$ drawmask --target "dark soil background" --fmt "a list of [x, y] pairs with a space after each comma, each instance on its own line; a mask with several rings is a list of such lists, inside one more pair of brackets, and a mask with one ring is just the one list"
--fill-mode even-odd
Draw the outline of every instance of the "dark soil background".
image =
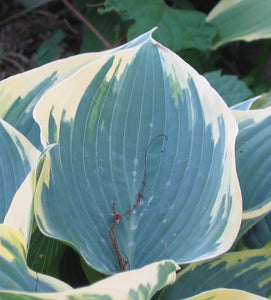
[[61, 1], [53, 1], [31, 10], [28, 10], [10, 0], [0, 0], [0, 80], [1, 80], [17, 73], [20, 73], [38, 66], [36, 59], [37, 50], [42, 43], [50, 38], [56, 30], [60, 29], [65, 32], [66, 36], [61, 45], [60, 57], [66, 57], [79, 53], [83, 31], [83, 25]]

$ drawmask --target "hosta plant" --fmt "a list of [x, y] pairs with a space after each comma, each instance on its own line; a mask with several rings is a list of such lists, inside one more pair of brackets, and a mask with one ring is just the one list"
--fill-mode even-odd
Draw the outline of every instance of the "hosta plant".
[[[152, 30], [124, 45], [104, 52], [84, 54], [57, 61], [2, 81], [0, 85], [0, 133], [1, 172], [0, 279], [0, 299], [149, 299], [158, 291], [157, 297], [164, 299], [226, 299], [259, 299], [270, 296], [270, 247], [254, 250], [240, 250], [244, 237], [248, 240], [251, 227], [268, 216], [270, 209], [271, 112], [268, 95], [259, 96], [230, 108], [204, 77], [200, 75], [178, 56], [152, 38]], [[73, 249], [81, 260], [82, 272], [87, 279], [87, 284], [81, 288], [67, 284], [63, 278], [63, 257], [67, 249]], [[72, 270], [68, 276], [73, 277]]]

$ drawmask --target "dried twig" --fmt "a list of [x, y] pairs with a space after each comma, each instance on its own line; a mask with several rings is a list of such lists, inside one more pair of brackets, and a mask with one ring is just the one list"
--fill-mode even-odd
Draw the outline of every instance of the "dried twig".
[[[144, 160], [144, 164], [143, 179], [141, 183], [141, 188], [138, 193], [137, 196], [136, 201], [133, 205], [131, 209], [127, 210], [125, 213], [121, 214], [117, 213], [115, 209], [116, 204], [114, 201], [112, 207], [113, 213], [110, 215], [113, 217], [113, 221], [110, 228], [109, 236], [112, 246], [114, 250], [120, 267], [120, 271], [125, 271], [125, 267], [130, 264], [129, 263], [129, 259], [125, 259], [121, 256], [118, 242], [115, 233], [115, 226], [119, 225], [120, 221], [122, 220], [124, 215], [129, 214], [137, 207], [143, 197], [143, 190], [145, 186], [147, 172], [146, 174], [148, 152], [151, 146], [158, 138], [162, 137], [166, 140], [169, 140], [168, 139], [167, 135], [163, 134], [159, 134], [159, 135], [152, 139], [150, 143], [148, 145], [145, 151]], [[167, 243], [165, 243], [165, 254], [166, 256], [167, 247]]]
[[122, 215], [118, 213], [116, 213], [115, 208], [116, 204], [114, 201], [112, 207], [113, 213], [110, 215], [113, 217], [113, 221], [111, 225], [109, 235], [113, 249], [115, 250], [115, 254], [117, 258], [120, 267], [120, 271], [125, 271], [125, 267], [129, 264], [129, 261], [123, 258], [120, 253], [119, 245], [116, 238], [115, 233], [115, 226], [117, 226], [119, 224], [122, 219]]
[[0, 64], [2, 60], [3, 61], [6, 61], [10, 63], [16, 67], [20, 72], [24, 72], [25, 70], [18, 61], [15, 60], [4, 55], [1, 55], [0, 58]]

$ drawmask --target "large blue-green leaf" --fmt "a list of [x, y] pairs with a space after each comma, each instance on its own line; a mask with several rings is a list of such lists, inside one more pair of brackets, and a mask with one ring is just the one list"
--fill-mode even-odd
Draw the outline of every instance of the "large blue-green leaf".
[[219, 32], [213, 42], [213, 48], [216, 48], [228, 42], [239, 40], [251, 41], [260, 39], [271, 38], [271, 20], [270, 16], [271, 12], [271, 1], [261, 0], [221, 0], [208, 15], [207, 20], [216, 26]]
[[[270, 287], [271, 273], [271, 256], [270, 247], [258, 250], [251, 250], [236, 252], [230, 252], [216, 259], [200, 263], [195, 263], [190, 265], [180, 272], [178, 274], [176, 282], [167, 288], [160, 298], [160, 300], [168, 299], [173, 300], [186, 299], [195, 295], [211, 290], [220, 288], [235, 289], [242, 290], [262, 296], [270, 299], [271, 293]], [[227, 298], [227, 294], [220, 293], [222, 298], [217, 299], [240, 299], [239, 297], [233, 298]]]
[[[229, 249], [237, 235], [241, 219], [241, 196], [235, 168], [235, 139], [237, 132], [237, 124], [228, 108], [221, 98], [205, 79], [175, 54], [152, 39], [151, 32], [138, 38], [134, 47], [124, 48], [91, 63], [46, 93], [34, 111], [35, 118], [40, 125], [44, 146], [56, 143], [46, 156], [36, 194], [35, 212], [39, 226], [45, 234], [65, 241], [77, 249], [89, 265], [102, 272], [111, 273], [119, 270], [120, 257], [129, 262], [130, 268], [140, 267], [164, 257], [173, 259], [179, 263], [195, 261], [215, 256]], [[109, 233], [113, 220], [113, 205], [115, 201], [117, 213], [123, 214], [132, 208], [138, 197], [142, 199], [132, 212], [124, 215], [119, 225], [113, 226], [117, 245], [112, 248]], [[140, 190], [144, 196], [137, 196]], [[145, 183], [142, 190], [142, 179]]]

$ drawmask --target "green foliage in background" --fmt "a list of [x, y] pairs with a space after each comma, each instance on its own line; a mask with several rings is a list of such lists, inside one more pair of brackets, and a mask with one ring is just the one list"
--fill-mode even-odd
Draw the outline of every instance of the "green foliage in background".
[[65, 35], [63, 31], [59, 30], [53, 34], [53, 35], [51, 39], [44, 42], [39, 48], [37, 54], [36, 59], [39, 65], [42, 65], [56, 59], [60, 52], [60, 45], [59, 47], [60, 42], [64, 39]]
[[[117, 47], [99, 52], [85, 53], [49, 63], [27, 72], [9, 78], [0, 82], [0, 187], [2, 191], [0, 198], [0, 299], [7, 299], [169, 299], [265, 299], [271, 297], [270, 281], [271, 273], [270, 263], [271, 159], [271, 97], [269, 92], [257, 95], [235, 76], [222, 74], [220, 69], [215, 69], [213, 58], [222, 56], [221, 46], [239, 40], [270, 39], [270, 19], [271, 3], [240, 0], [230, 1], [222, 0], [207, 14], [196, 10], [196, 1], [171, 1], [170, 5], [162, 1], [107, 1], [100, 7], [92, 7], [99, 1], [76, 1], [74, 5], [92, 20], [103, 35], [114, 45], [121, 44]], [[93, 50], [102, 50], [103, 45], [86, 30], [83, 45], [84, 50], [90, 47], [87, 41], [92, 41]], [[184, 53], [193, 65], [204, 71], [203, 77], [177, 54]], [[52, 54], [63, 36], [54, 37]], [[260, 13], [265, 22], [258, 22]], [[250, 14], [257, 14], [257, 18], [252, 18]]]

